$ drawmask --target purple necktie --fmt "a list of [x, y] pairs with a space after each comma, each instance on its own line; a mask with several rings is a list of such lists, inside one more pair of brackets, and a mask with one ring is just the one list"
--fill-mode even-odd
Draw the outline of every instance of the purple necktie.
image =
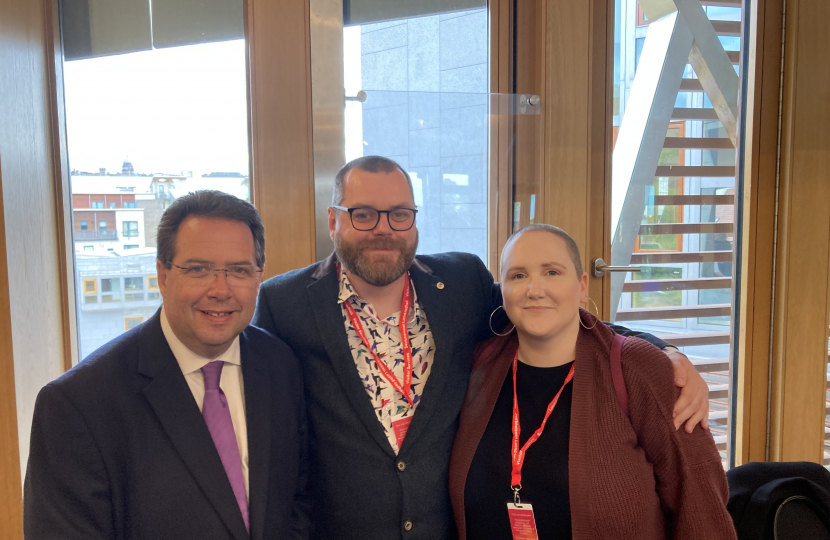
[[249, 518], [248, 505], [239, 451], [226, 397], [224, 393], [219, 386], [222, 369], [224, 365], [224, 361], [212, 361], [201, 368], [204, 377], [205, 393], [202, 410], [202, 414], [219, 455], [241, 512], [247, 530], [249, 530]]

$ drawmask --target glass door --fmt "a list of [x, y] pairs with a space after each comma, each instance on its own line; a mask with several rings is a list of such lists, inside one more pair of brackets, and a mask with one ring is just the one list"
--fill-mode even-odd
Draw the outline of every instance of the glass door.
[[594, 274], [610, 282], [610, 320], [657, 335], [676, 346], [692, 360], [709, 387], [711, 429], [725, 465], [729, 464], [734, 362], [731, 345], [734, 315], [736, 224], [740, 201], [736, 145], [741, 137], [739, 87], [743, 75], [742, 54], [744, 19], [742, 4], [693, 0], [667, 10], [634, 0], [616, 0], [613, 77], [611, 244], [611, 267], [633, 267]]

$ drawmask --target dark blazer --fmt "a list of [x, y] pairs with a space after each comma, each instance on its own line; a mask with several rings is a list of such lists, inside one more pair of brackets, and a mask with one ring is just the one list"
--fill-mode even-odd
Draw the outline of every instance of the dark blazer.
[[[151, 319], [101, 348], [40, 392], [35, 405], [30, 452], [24, 490], [24, 529], [27, 540], [56, 539], [222, 539], [245, 540], [249, 537], [224, 469], [199, 409], [161, 329], [158, 312]], [[307, 538], [309, 523], [305, 486], [307, 481], [306, 426], [301, 376], [295, 355], [281, 340], [251, 325], [240, 336], [241, 363], [244, 385], [249, 453], [249, 496], [250, 538]]]
[[[314, 500], [315, 537], [323, 539], [388, 540], [404, 537], [408, 540], [438, 540], [456, 537], [447, 487], [450, 453], [469, 379], [474, 344], [491, 335], [488, 321], [493, 310], [501, 304], [500, 289], [478, 257], [458, 252], [417, 257], [410, 269], [411, 280], [430, 325], [436, 348], [433, 367], [422, 398], [398, 457], [394, 455], [359, 377], [347, 339], [341, 307], [337, 302], [339, 287], [334, 254], [322, 262], [272, 278], [262, 284], [254, 324], [271, 331], [287, 342], [299, 355], [305, 378], [309, 421], [311, 472], [309, 483]], [[506, 320], [501, 309], [493, 319], [494, 328], [503, 327]]]
[[400, 452], [396, 458], [358, 375], [347, 339], [338, 294], [338, 278], [334, 256], [320, 263], [270, 279], [262, 285], [254, 323], [282, 337], [299, 355], [307, 383], [306, 388], [310, 428], [311, 490], [315, 500], [314, 517], [317, 539], [392, 540], [406, 534], [407, 540], [439, 540], [452, 537], [454, 528], [447, 490], [449, 455], [469, 377], [473, 346], [488, 334], [488, 317], [501, 298], [490, 274], [474, 255], [457, 253], [418, 257], [410, 269], [411, 280], [430, 325], [436, 348], [432, 371]]

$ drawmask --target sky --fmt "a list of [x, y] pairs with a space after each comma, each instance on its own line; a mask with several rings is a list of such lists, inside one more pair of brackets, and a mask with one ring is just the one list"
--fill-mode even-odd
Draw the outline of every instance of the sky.
[[71, 169], [94, 173], [103, 166], [110, 172], [120, 172], [124, 159], [129, 158], [137, 173], [175, 173], [192, 170], [193, 175], [212, 172], [248, 172], [248, 148], [245, 52], [244, 41], [236, 40], [163, 49], [90, 59], [64, 62], [64, 73], [68, 151]]

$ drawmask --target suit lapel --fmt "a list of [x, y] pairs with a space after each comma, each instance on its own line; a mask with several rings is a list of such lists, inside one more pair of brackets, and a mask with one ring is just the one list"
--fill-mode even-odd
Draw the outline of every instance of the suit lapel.
[[249, 512], [250, 532], [252, 540], [260, 540], [264, 537], [265, 516], [268, 494], [269, 466], [271, 458], [271, 379], [266, 358], [253, 352], [246, 331], [240, 337], [241, 363], [245, 396], [249, 463]]
[[207, 427], [178, 364], [164, 337], [158, 313], [142, 327], [139, 343], [139, 372], [152, 379], [144, 389], [144, 394], [170, 440], [203, 492], [231, 533], [238, 540], [246, 540], [248, 535], [231, 487]]
[[346, 335], [341, 306], [337, 303], [338, 293], [338, 281], [336, 271], [330, 271], [311, 284], [307, 288], [320, 336], [328, 357], [346, 396], [357, 415], [364, 424], [367, 430], [390, 457], [395, 457], [394, 452], [376, 415], [358, 374]]
[[439, 288], [440, 278], [423, 270], [427, 267], [414, 265], [410, 269], [410, 276], [420, 304], [426, 315], [435, 344], [435, 354], [432, 368], [424, 388], [423, 394], [403, 444], [401, 452], [412, 446], [427, 427], [431, 417], [440, 405], [441, 398], [447, 379], [452, 367], [452, 339], [451, 334], [456, 326], [453, 322], [453, 315], [450, 309], [450, 298], [443, 289], [443, 285]]

